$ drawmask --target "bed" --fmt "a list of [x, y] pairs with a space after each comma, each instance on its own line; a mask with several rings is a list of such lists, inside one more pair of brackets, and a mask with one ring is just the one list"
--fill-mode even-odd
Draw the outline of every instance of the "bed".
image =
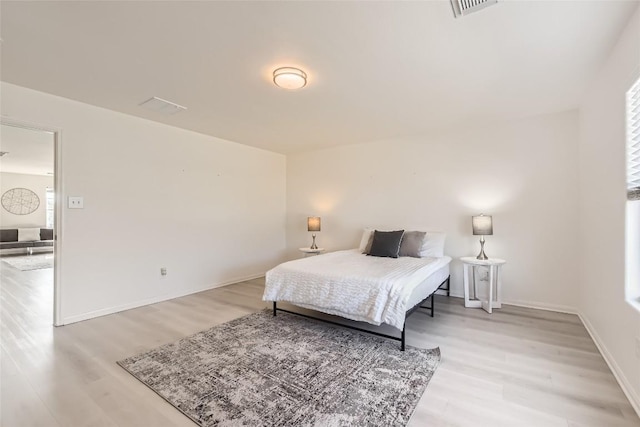
[[[267, 272], [263, 300], [273, 302], [273, 314], [283, 311], [332, 323], [337, 323], [277, 307], [277, 302], [286, 302], [300, 307], [375, 325], [388, 324], [401, 331], [400, 337], [340, 324], [350, 328], [400, 341], [401, 350], [405, 350], [405, 319], [420, 307], [430, 309], [432, 318], [434, 313], [434, 294], [439, 290], [444, 290], [449, 296], [449, 266], [451, 258], [447, 256], [403, 257], [396, 258], [367, 256], [361, 248], [334, 252], [286, 262]], [[430, 306], [422, 305], [430, 298]]]

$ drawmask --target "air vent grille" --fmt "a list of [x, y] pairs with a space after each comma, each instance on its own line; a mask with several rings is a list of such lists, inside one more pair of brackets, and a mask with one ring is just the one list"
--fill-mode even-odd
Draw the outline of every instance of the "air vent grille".
[[187, 109], [186, 107], [177, 104], [157, 97], [153, 97], [138, 105], [144, 108], [154, 111], [159, 112], [163, 114], [172, 115]]
[[498, 0], [451, 0], [453, 10], [455, 18], [461, 17], [480, 10], [486, 7], [497, 3]]

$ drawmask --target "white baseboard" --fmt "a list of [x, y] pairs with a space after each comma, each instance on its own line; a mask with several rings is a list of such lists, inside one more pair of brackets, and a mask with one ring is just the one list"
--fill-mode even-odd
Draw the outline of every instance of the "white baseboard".
[[606, 347], [587, 317], [580, 311], [576, 314], [578, 315], [588, 332], [613, 374], [621, 388], [640, 418], [640, 396], [636, 393], [628, 379]]
[[[502, 304], [508, 305], [512, 305], [520, 307], [536, 309], [564, 313], [573, 314], [577, 314], [577, 309], [569, 306], [549, 304], [536, 302], [529, 302], [517, 300], [513, 301], [503, 300]], [[450, 297], [464, 298], [464, 294], [451, 292]], [[446, 291], [440, 290], [438, 292], [439, 295], [446, 295]]]
[[113, 307], [109, 307], [81, 314], [64, 317], [60, 326], [87, 320], [123, 311], [161, 302], [201, 292], [221, 287], [240, 282], [263, 277], [266, 273], [260, 273], [247, 276], [239, 277], [204, 287], [200, 289], [194, 289], [183, 292], [177, 292], [173, 294], [167, 294], [160, 296], [121, 305]]
[[[440, 289], [436, 291], [436, 295], [442, 295], [446, 296], [447, 295], [446, 292], [448, 291], [441, 289]], [[464, 298], [464, 296], [463, 295], [459, 295], [452, 292], [450, 294], [451, 297]]]
[[536, 302], [532, 302], [517, 300], [503, 300], [502, 303], [507, 305], [511, 305], [520, 307], [536, 309], [570, 314], [578, 314], [578, 310], [574, 307], [562, 305], [544, 303]]

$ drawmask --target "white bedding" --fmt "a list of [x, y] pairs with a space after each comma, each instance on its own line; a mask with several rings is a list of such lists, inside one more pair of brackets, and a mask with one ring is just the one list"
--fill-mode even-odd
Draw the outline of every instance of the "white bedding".
[[386, 323], [399, 329], [403, 328], [408, 301], [412, 291], [434, 272], [451, 262], [451, 257], [429, 258], [414, 258], [410, 257], [390, 258], [368, 256], [361, 253], [357, 249], [343, 251], [339, 251], [283, 263], [267, 272], [265, 291], [263, 297], [263, 301], [284, 301], [303, 307], [359, 321], [363, 321], [376, 325]]

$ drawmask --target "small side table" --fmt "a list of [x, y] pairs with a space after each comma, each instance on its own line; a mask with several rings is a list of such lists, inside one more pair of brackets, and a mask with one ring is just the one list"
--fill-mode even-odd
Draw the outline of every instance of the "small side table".
[[325, 251], [325, 249], [323, 248], [312, 249], [308, 248], [299, 248], [299, 251], [303, 252], [304, 256], [305, 257], [318, 255]]
[[[501, 308], [501, 279], [500, 274], [501, 266], [507, 262], [502, 259], [492, 258], [485, 260], [480, 260], [474, 257], [460, 257], [463, 264], [465, 307], [482, 308], [491, 314], [494, 308]], [[488, 267], [489, 271], [489, 275], [488, 279], [489, 287], [488, 298], [484, 300], [477, 299], [478, 297], [477, 286], [475, 278], [475, 272], [476, 268], [481, 266]], [[471, 281], [474, 286], [474, 296], [476, 299], [469, 298]], [[470, 271], [472, 276], [471, 280], [469, 280], [469, 275]]]

